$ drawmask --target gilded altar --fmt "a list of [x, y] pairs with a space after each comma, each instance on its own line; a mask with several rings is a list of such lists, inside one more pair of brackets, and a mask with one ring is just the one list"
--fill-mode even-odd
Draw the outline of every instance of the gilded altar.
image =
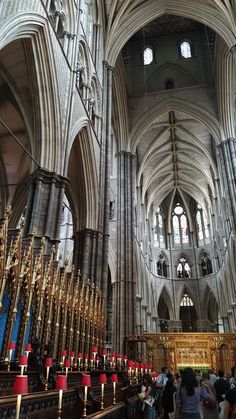
[[151, 363], [156, 371], [160, 371], [161, 367], [166, 365], [174, 372], [179, 371], [185, 367], [189, 366], [195, 369], [206, 370], [211, 369], [215, 370], [222, 369], [228, 374], [232, 366], [236, 364], [236, 334], [226, 333], [160, 333], [158, 334], [146, 334], [139, 336], [128, 337], [127, 342], [128, 350], [135, 351], [138, 358], [146, 358], [147, 362]]

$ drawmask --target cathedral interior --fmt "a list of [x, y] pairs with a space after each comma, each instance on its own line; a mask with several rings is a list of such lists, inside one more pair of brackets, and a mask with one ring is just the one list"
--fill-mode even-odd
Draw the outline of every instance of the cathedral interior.
[[[91, 351], [92, 346], [122, 354], [141, 362], [147, 362], [159, 369], [166, 364], [176, 371], [183, 365], [230, 369], [236, 361], [236, 131], [236, 0], [132, 0], [1, 0], [0, 5], [0, 321], [0, 378], [6, 391], [11, 387], [6, 367], [12, 368], [11, 383], [14, 377], [14, 368], [28, 341], [34, 346], [36, 356], [32, 360], [32, 374], [38, 361], [48, 354], [58, 361], [64, 349], [83, 355]], [[9, 345], [14, 342], [13, 367], [9, 366]], [[32, 375], [31, 387], [37, 390], [36, 375]], [[0, 398], [0, 412], [9, 409]]]

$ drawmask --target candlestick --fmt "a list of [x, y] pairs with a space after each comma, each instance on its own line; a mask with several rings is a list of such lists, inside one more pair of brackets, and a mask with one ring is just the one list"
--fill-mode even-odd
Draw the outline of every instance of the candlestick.
[[15, 419], [19, 419], [20, 415], [21, 401], [22, 394], [24, 394], [28, 393], [28, 376], [24, 376], [24, 375], [21, 376], [17, 375], [15, 379], [14, 385], [13, 388], [13, 393], [17, 395], [16, 412]]
[[57, 378], [56, 390], [57, 388], [59, 391], [59, 396], [58, 413], [57, 419], [61, 419], [62, 409], [62, 404], [63, 390], [67, 390], [67, 377], [65, 376], [59, 375]]
[[71, 366], [71, 372], [73, 369], [73, 361], [75, 356], [75, 352], [71, 352], [70, 354]]
[[78, 372], [80, 369], [82, 357], [82, 355], [80, 352], [77, 357], [78, 361]]
[[8, 371], [10, 371], [10, 367], [11, 359], [13, 351], [14, 349], [15, 351], [15, 343], [14, 341], [10, 341], [8, 347], [9, 352], [8, 361]]
[[45, 390], [48, 390], [48, 386], [49, 376], [50, 367], [52, 367], [52, 358], [47, 358], [45, 359], [46, 375], [46, 379]]
[[21, 394], [17, 395], [16, 411], [15, 418], [15, 419], [19, 419], [20, 415], [21, 401], [22, 395]]
[[90, 375], [86, 374], [85, 373], [82, 377], [82, 382], [81, 384], [84, 388], [84, 406], [83, 413], [82, 417], [85, 418], [87, 417], [87, 391], [88, 387], [91, 387], [91, 379]]
[[61, 419], [62, 409], [62, 404], [63, 390], [59, 390], [59, 398], [58, 413], [58, 419]]
[[106, 374], [102, 373], [103, 374], [100, 374], [99, 378], [99, 382], [101, 385], [101, 405], [100, 409], [103, 410], [104, 408], [104, 384], [108, 383], [107, 382], [107, 378]]
[[116, 403], [116, 384], [118, 381], [118, 379], [117, 374], [112, 374], [111, 381], [112, 379], [113, 387], [113, 405], [117, 404]]

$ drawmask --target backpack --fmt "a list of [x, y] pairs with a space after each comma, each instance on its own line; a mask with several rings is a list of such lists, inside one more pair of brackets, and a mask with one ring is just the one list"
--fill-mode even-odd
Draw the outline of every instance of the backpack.
[[235, 402], [232, 406], [231, 415], [230, 414], [230, 419], [236, 419], [236, 404]]

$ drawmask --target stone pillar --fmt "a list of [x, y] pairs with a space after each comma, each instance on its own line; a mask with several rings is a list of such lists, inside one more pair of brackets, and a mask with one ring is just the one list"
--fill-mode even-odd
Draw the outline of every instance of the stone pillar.
[[220, 160], [224, 177], [228, 191], [229, 198], [230, 202], [230, 208], [232, 216], [233, 225], [233, 229], [235, 232], [236, 224], [236, 141], [234, 138], [230, 138], [225, 141], [221, 142], [218, 147], [220, 151]]
[[151, 321], [151, 333], [158, 333], [157, 322], [157, 318], [156, 316], [152, 316]]
[[136, 317], [136, 288], [134, 264], [134, 187], [133, 183], [134, 177], [134, 160], [133, 155], [124, 151], [120, 151], [117, 156], [118, 178], [118, 185], [117, 189], [118, 193], [117, 216], [117, 272], [116, 285], [117, 289], [116, 296], [116, 308], [114, 317], [115, 321], [113, 330], [114, 332], [113, 342], [117, 351], [123, 352], [126, 335], [135, 335]]
[[75, 271], [80, 270], [82, 275], [84, 275], [89, 278], [94, 283], [95, 273], [95, 260], [96, 256], [97, 236], [97, 232], [93, 230], [89, 229], [83, 229], [75, 234], [74, 258], [73, 262], [75, 267]]
[[151, 333], [151, 312], [147, 312], [147, 329], [148, 333]]
[[135, 334], [139, 335], [143, 334], [142, 316], [142, 311], [141, 307], [142, 297], [140, 296], [136, 296], [136, 329]]
[[102, 127], [100, 161], [99, 186], [99, 207], [98, 230], [98, 234], [96, 256], [96, 263], [95, 267], [96, 273], [96, 284], [103, 292], [105, 299], [106, 299], [108, 275], [108, 263], [109, 241], [109, 222], [110, 200], [110, 185], [111, 151], [111, 122], [112, 100], [112, 74], [113, 68], [109, 66], [107, 62], [103, 62], [103, 105], [102, 114], [103, 120]]
[[57, 174], [43, 169], [37, 169], [31, 176], [30, 180], [25, 227], [24, 234], [26, 236], [30, 234], [33, 234], [40, 239], [45, 236], [46, 240], [46, 252], [50, 252], [50, 244], [55, 244], [59, 242], [60, 236], [60, 229], [62, 209], [64, 194], [68, 181], [68, 179]]

